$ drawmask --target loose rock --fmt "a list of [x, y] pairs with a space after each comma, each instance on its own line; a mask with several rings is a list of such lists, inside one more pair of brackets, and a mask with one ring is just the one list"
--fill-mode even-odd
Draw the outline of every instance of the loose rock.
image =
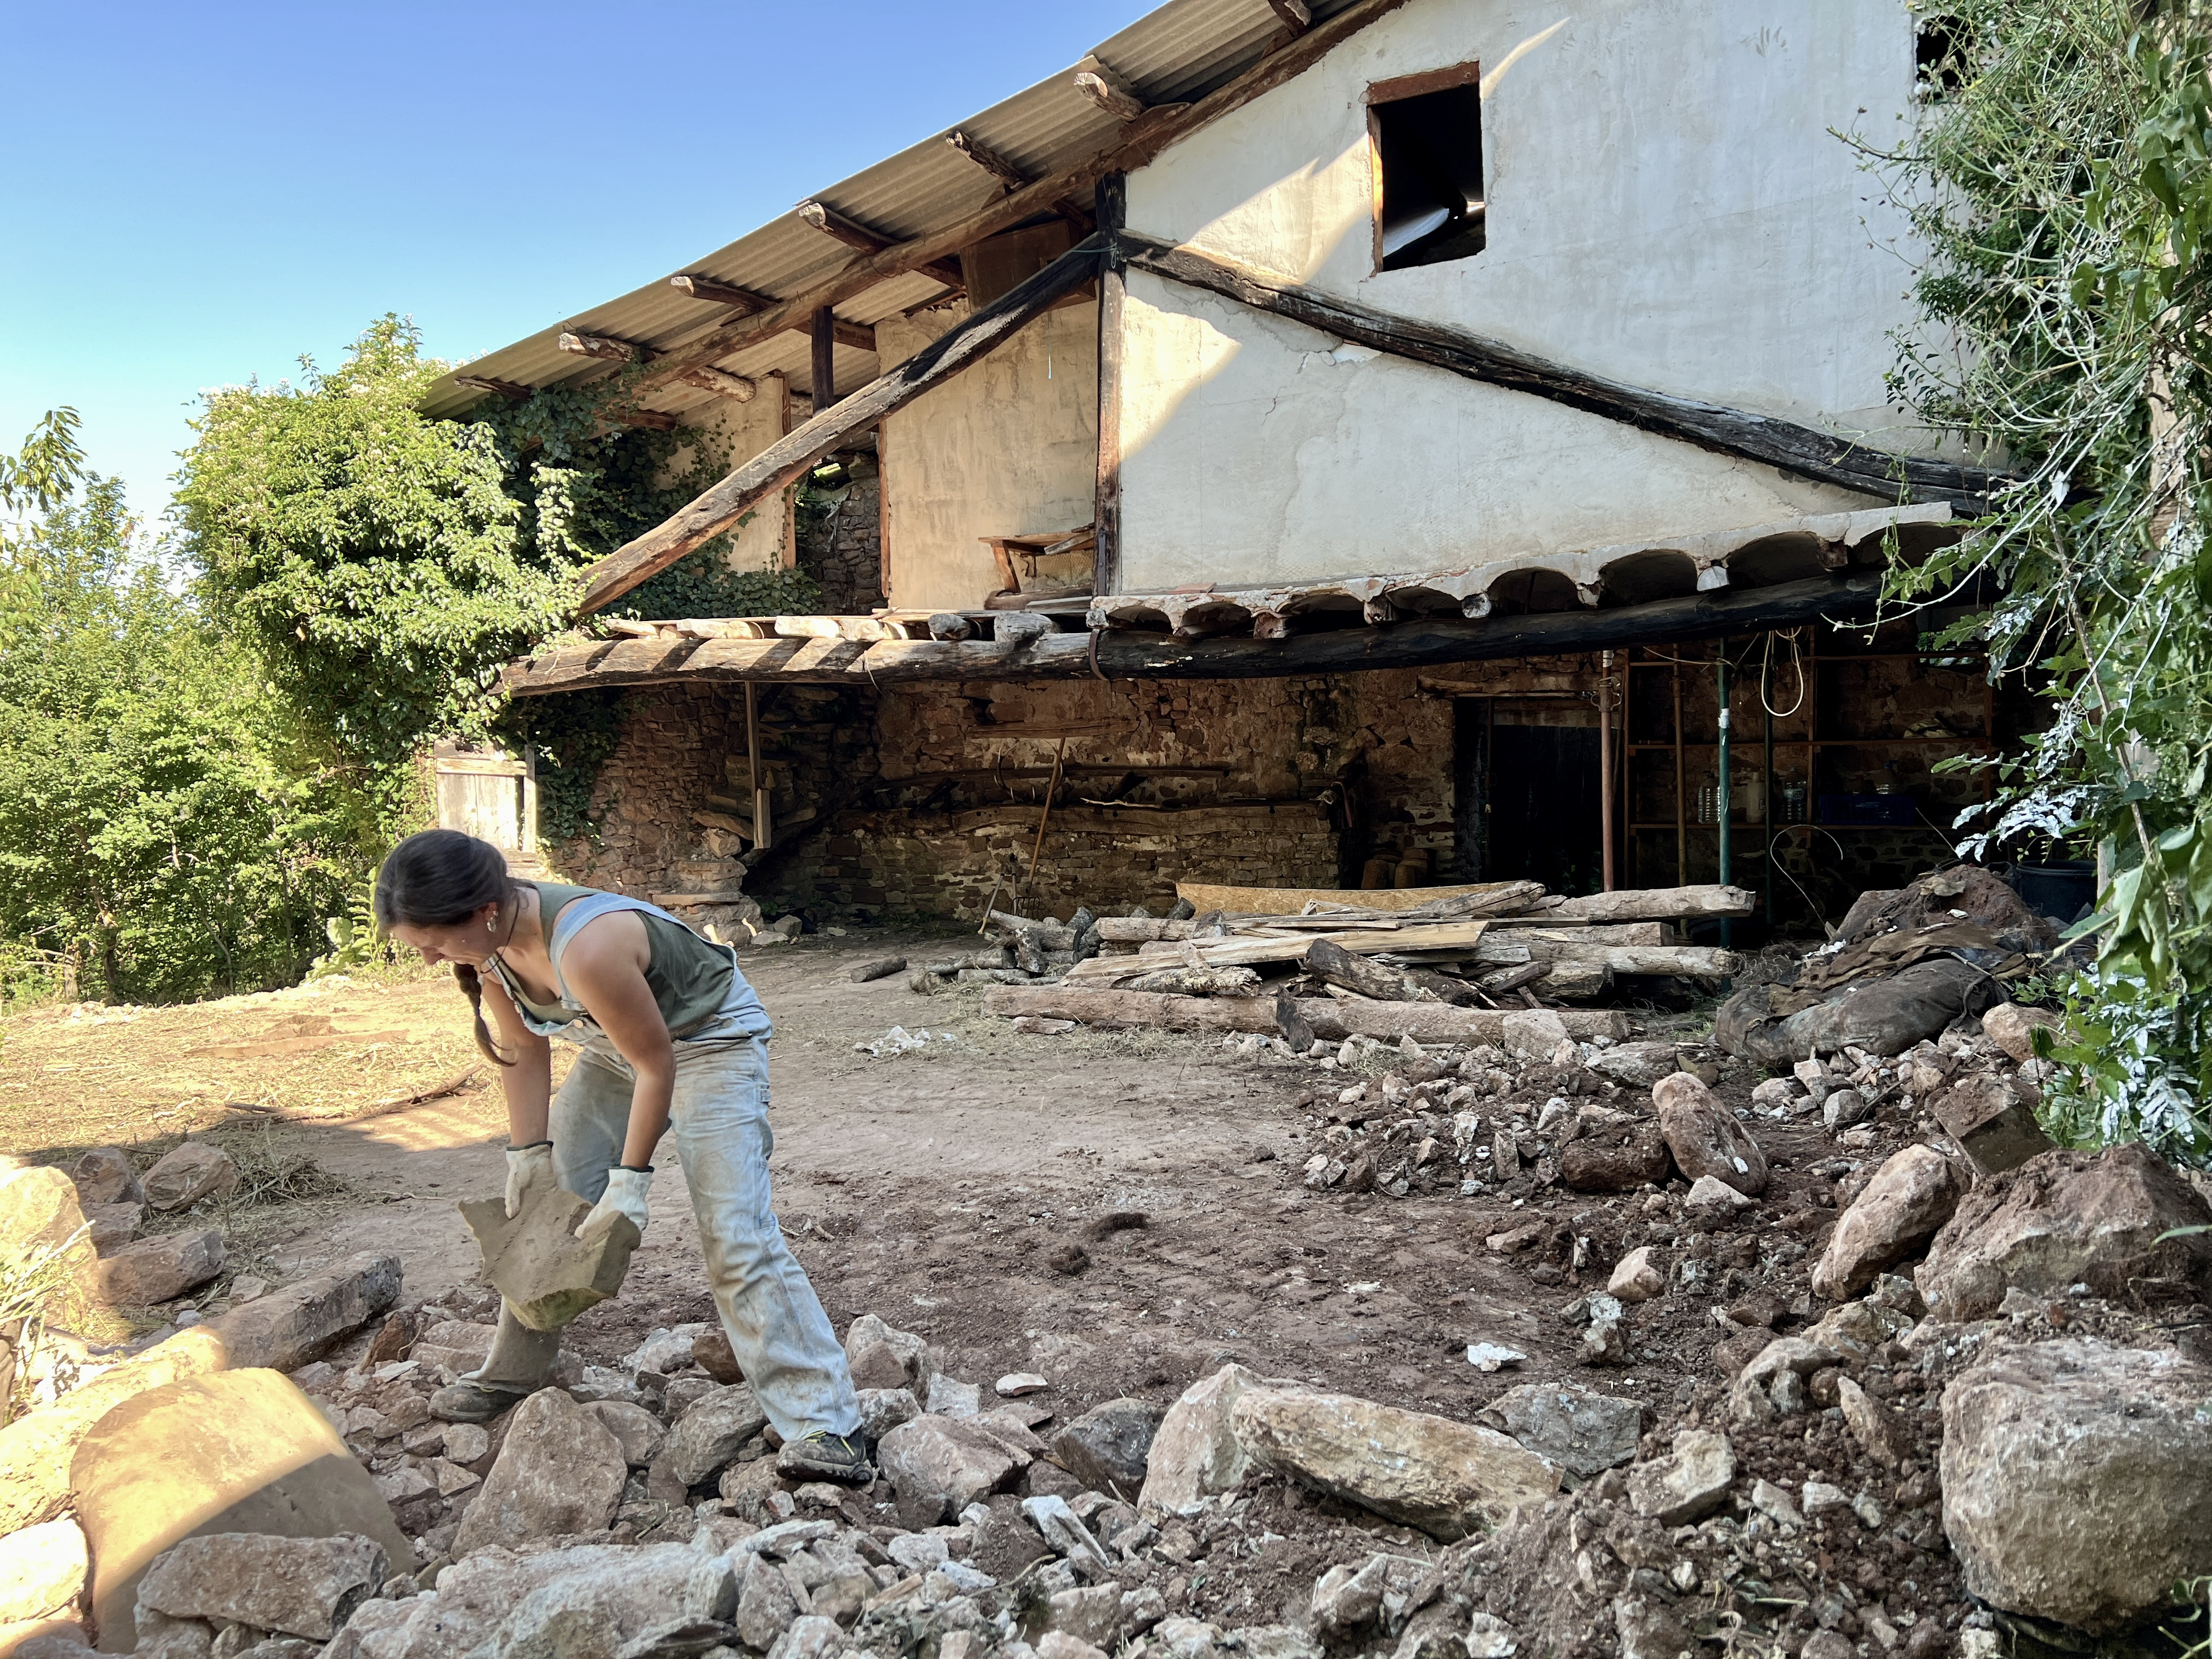
[[2162, 1352], [2112, 1348], [2077, 1340], [1998, 1349], [1953, 1382], [1942, 1395], [1942, 1523], [1972, 1593], [2000, 1607], [2100, 1632], [2115, 1631], [2160, 1607], [2174, 1583], [2212, 1573], [2212, 1426], [2203, 1403], [2212, 1397], [2212, 1369]]
[[231, 1622], [326, 1642], [386, 1579], [390, 1564], [384, 1548], [360, 1536], [296, 1538], [232, 1532], [189, 1538], [153, 1560], [137, 1588], [138, 1604], [172, 1617], [204, 1619], [218, 1625]]
[[652, 1413], [635, 1404], [615, 1400], [589, 1402], [584, 1407], [617, 1442], [626, 1462], [634, 1468], [650, 1465], [667, 1437], [667, 1431]]
[[170, 1300], [216, 1277], [227, 1256], [223, 1234], [212, 1229], [161, 1235], [124, 1245], [99, 1261], [97, 1271], [102, 1297], [116, 1306], [142, 1306]]
[[2008, 1171], [2055, 1147], [2035, 1118], [2033, 1092], [2015, 1079], [1992, 1072], [1972, 1073], [1960, 1079], [1935, 1103], [1934, 1112], [1948, 1133], [1960, 1145], [1978, 1172], [1987, 1176]]
[[1664, 1293], [1667, 1282], [1665, 1272], [1653, 1261], [1655, 1246], [1644, 1245], [1630, 1251], [1616, 1263], [1607, 1282], [1607, 1292], [1623, 1302], [1642, 1302]]
[[90, 1564], [85, 1538], [76, 1521], [67, 1516], [0, 1537], [0, 1625], [57, 1617], [73, 1611], [84, 1586]]
[[672, 1428], [658, 1457], [660, 1465], [686, 1488], [705, 1482], [768, 1424], [768, 1418], [748, 1385], [719, 1386], [685, 1411]]
[[[1147, 1450], [1147, 1473], [1138, 1500], [1139, 1510], [1148, 1514], [1178, 1513], [1216, 1493], [1233, 1490], [1243, 1478], [1249, 1460], [1231, 1427], [1231, 1413], [1243, 1389], [1263, 1382], [1243, 1366], [1231, 1364], [1188, 1389], [1165, 1413]], [[1263, 1385], [1277, 1389], [1297, 1386], [1270, 1379]]]
[[2050, 1028], [2057, 1036], [2061, 1023], [2060, 1017], [2053, 1011], [2004, 1002], [1994, 1006], [1981, 1015], [1984, 1033], [2014, 1062], [2025, 1065], [2036, 1058], [2033, 1043], [2033, 1033], [2039, 1026]]
[[891, 1430], [878, 1444], [877, 1466], [899, 1494], [902, 1504], [928, 1518], [925, 1525], [959, 1510], [1008, 1484], [1029, 1461], [983, 1426], [968, 1420], [922, 1416]]
[[1527, 1449], [1553, 1462], [1586, 1480], [1635, 1458], [1644, 1409], [1637, 1401], [1607, 1396], [1570, 1384], [1527, 1383], [1505, 1392], [1482, 1413], [1482, 1420], [1508, 1434]]
[[86, 1207], [126, 1203], [143, 1204], [147, 1196], [131, 1158], [122, 1150], [109, 1146], [88, 1150], [73, 1166], [70, 1176], [77, 1190], [80, 1203]]
[[1686, 1217], [1699, 1224], [1708, 1226], [1724, 1225], [1754, 1203], [1734, 1186], [1712, 1175], [1700, 1176], [1693, 1182], [1683, 1201]]
[[1847, 1428], [1871, 1459], [1886, 1469], [1895, 1470], [1912, 1452], [1912, 1440], [1894, 1413], [1866, 1393], [1855, 1380], [1844, 1375], [1837, 1380], [1838, 1401]]
[[218, 1147], [188, 1140], [159, 1160], [143, 1177], [145, 1199], [156, 1211], [170, 1212], [184, 1208], [204, 1199], [225, 1195], [237, 1188], [240, 1175], [234, 1159]]
[[1164, 1414], [1161, 1407], [1146, 1401], [1126, 1398], [1106, 1401], [1069, 1423], [1052, 1442], [1053, 1455], [1062, 1466], [1092, 1489], [1110, 1492], [1127, 1499], [1136, 1499], [1145, 1483], [1149, 1450]]
[[1672, 1158], [1658, 1123], [1643, 1121], [1626, 1127], [1586, 1133], [1562, 1150], [1559, 1158], [1560, 1179], [1575, 1191], [1601, 1193], [1632, 1192], [1667, 1180]]
[[289, 1372], [313, 1360], [397, 1302], [403, 1285], [400, 1257], [369, 1252], [355, 1255], [336, 1268], [265, 1292], [209, 1322], [223, 1341], [231, 1368], [261, 1367]]
[[1885, 1269], [1914, 1255], [1949, 1221], [1959, 1205], [1963, 1184], [1948, 1160], [1929, 1146], [1917, 1145], [1904, 1148], [1887, 1160], [1838, 1221], [1811, 1279], [1814, 1293], [1840, 1301], [1859, 1294]]
[[1733, 1448], [1725, 1435], [1708, 1431], [1687, 1430], [1675, 1435], [1670, 1455], [1633, 1468], [1629, 1475], [1629, 1498], [1637, 1513], [1668, 1527], [1689, 1524], [1711, 1513], [1723, 1504], [1736, 1473]]
[[1757, 1142], [1702, 1081], [1690, 1073], [1677, 1072], [1653, 1085], [1652, 1098], [1658, 1109], [1659, 1124], [1677, 1168], [1691, 1182], [1710, 1175], [1752, 1198], [1765, 1191], [1768, 1180], [1767, 1162]]
[[629, 1468], [620, 1443], [588, 1410], [557, 1388], [532, 1393], [512, 1414], [499, 1455], [483, 1486], [467, 1509], [452, 1548], [457, 1558], [492, 1544], [514, 1548], [538, 1540], [609, 1526], [620, 1499]]

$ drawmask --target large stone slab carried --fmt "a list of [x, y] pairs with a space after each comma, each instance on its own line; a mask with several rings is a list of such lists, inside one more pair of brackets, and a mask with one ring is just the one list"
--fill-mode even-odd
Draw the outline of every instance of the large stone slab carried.
[[641, 1235], [628, 1218], [617, 1217], [610, 1231], [588, 1244], [574, 1237], [575, 1228], [593, 1207], [589, 1201], [561, 1189], [540, 1189], [531, 1195], [514, 1218], [507, 1216], [501, 1197], [465, 1201], [458, 1206], [483, 1252], [484, 1278], [499, 1290], [522, 1323], [539, 1331], [559, 1330], [586, 1310], [617, 1294]]
[[2117, 1349], [2080, 1340], [2000, 1348], [1952, 1382], [1942, 1395], [1943, 1441], [1941, 1459], [1944, 1527], [1970, 1593], [1998, 1607], [2100, 1633], [2118, 1630], [2162, 1606], [2173, 1585], [2212, 1573], [2212, 1371], [2163, 1351]]
[[1447, 1540], [1462, 1537], [1502, 1518], [1516, 1504], [1538, 1504], [1558, 1491], [1560, 1469], [1498, 1431], [1340, 1395], [1247, 1388], [1231, 1410], [1231, 1428], [1254, 1462]]
[[107, 1412], [79, 1443], [67, 1478], [94, 1559], [93, 1608], [102, 1652], [129, 1652], [136, 1641], [133, 1613], [140, 1579], [155, 1559], [188, 1538], [244, 1532], [304, 1539], [355, 1534], [380, 1547], [391, 1562], [412, 1561], [412, 1549], [374, 1484], [313, 1401], [273, 1370], [249, 1369], [189, 1378], [149, 1389]]

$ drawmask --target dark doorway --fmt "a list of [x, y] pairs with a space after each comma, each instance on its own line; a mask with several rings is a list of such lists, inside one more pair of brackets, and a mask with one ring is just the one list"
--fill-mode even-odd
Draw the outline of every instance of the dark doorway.
[[1464, 880], [1534, 879], [1557, 894], [1578, 895], [1599, 891], [1602, 880], [1599, 733], [1595, 724], [1533, 723], [1534, 710], [1500, 700], [1462, 698], [1455, 704], [1456, 868]]

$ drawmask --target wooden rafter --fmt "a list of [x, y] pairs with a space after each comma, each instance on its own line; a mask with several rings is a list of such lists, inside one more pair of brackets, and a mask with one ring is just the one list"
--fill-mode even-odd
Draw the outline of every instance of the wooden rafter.
[[1077, 91], [1097, 107], [1125, 124], [1135, 121], [1144, 115], [1149, 106], [1124, 80], [1102, 65], [1076, 73], [1073, 82]]
[[1249, 69], [1193, 104], [1157, 107], [1124, 131], [1121, 142], [1076, 164], [999, 197], [953, 224], [855, 259], [824, 279], [754, 314], [732, 319], [670, 354], [637, 382], [641, 391], [676, 378], [684, 368], [717, 363], [734, 353], [792, 329], [805, 329], [815, 309], [854, 298], [883, 282], [955, 255], [974, 243], [1019, 224], [1039, 213], [1060, 211], [1062, 200], [1089, 190], [1105, 174], [1140, 166], [1164, 148], [1288, 81], [1318, 62], [1339, 44], [1405, 3], [1405, 0], [1358, 0], [1351, 7], [1269, 52]]
[[1312, 15], [1310, 9], [1304, 0], [1267, 0], [1270, 8], [1293, 33], [1302, 33], [1312, 27]]
[[750, 459], [669, 519], [592, 566], [576, 611], [581, 615], [600, 608], [729, 528], [761, 501], [792, 483], [848, 439], [973, 365], [1060, 297], [1095, 276], [1101, 245], [1093, 240], [1071, 250], [889, 372], [830, 408], [818, 410], [799, 428]]
[[463, 374], [453, 376], [455, 384], [465, 389], [497, 395], [513, 401], [522, 401], [533, 395], [534, 388], [514, 382], [489, 377]]
[[691, 275], [681, 275], [670, 277], [670, 285], [692, 298], [738, 309], [745, 314], [763, 310], [777, 303], [773, 297], [714, 279]]
[[623, 364], [650, 361], [660, 355], [651, 348], [611, 337], [570, 331], [561, 333], [556, 342], [557, 348], [566, 353]]
[[1537, 396], [1726, 454], [1775, 466], [1820, 481], [1887, 500], [1942, 501], [1976, 510], [2006, 475], [1931, 459], [1893, 453], [1775, 417], [1625, 385], [1449, 326], [1408, 319], [1185, 246], [1171, 246], [1125, 230], [1115, 245], [1133, 267], [1216, 294], [1341, 339], [1490, 384]]
[[[797, 211], [805, 222], [834, 239], [866, 254], [874, 254], [899, 246], [898, 239], [863, 224], [815, 199], [799, 204]], [[949, 287], [957, 289], [964, 286], [964, 279], [957, 264], [939, 259], [920, 262], [911, 269], [929, 276]]]
[[757, 383], [748, 378], [711, 367], [702, 367], [684, 372], [681, 378], [686, 384], [741, 403], [752, 401], [758, 391]]
[[1034, 181], [1034, 175], [997, 151], [984, 144], [963, 130], [956, 130], [945, 136], [945, 142], [951, 148], [998, 179], [1009, 190], [1019, 189]]

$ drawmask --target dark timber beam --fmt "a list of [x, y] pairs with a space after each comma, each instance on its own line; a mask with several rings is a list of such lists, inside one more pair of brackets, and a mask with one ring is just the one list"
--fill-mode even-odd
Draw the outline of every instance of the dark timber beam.
[[1353, 34], [1401, 7], [1406, 0], [1358, 0], [1347, 9], [1267, 52], [1249, 70], [1192, 104], [1157, 108], [1122, 133], [1121, 141], [1068, 167], [1005, 194], [949, 225], [854, 260], [819, 282], [751, 315], [732, 319], [668, 355], [635, 384], [641, 393], [693, 367], [719, 363], [734, 353], [790, 330], [805, 328], [814, 310], [854, 298], [886, 280], [957, 255], [963, 249], [1044, 212], [1060, 212], [1061, 200], [1090, 190], [1104, 174], [1139, 167], [1172, 143], [1301, 74]]
[[522, 401], [533, 395], [533, 388], [520, 384], [489, 377], [462, 374], [454, 375], [454, 383], [465, 389], [493, 394], [514, 401]]
[[1008, 158], [981, 143], [963, 130], [955, 130], [945, 137], [948, 145], [1000, 182], [1009, 190], [1019, 189], [1034, 181], [1032, 175]]
[[504, 684], [513, 696], [535, 696], [610, 686], [684, 681], [783, 681], [866, 686], [967, 680], [1260, 678], [1438, 666], [1474, 661], [1696, 640], [1819, 623], [1863, 621], [1876, 614], [1882, 573], [1870, 569], [1756, 589], [1731, 588], [1633, 606], [1492, 617], [1483, 621], [1421, 620], [1340, 629], [1267, 641], [1219, 636], [1184, 641], [1158, 635], [1053, 633], [1031, 641], [689, 638], [664, 634], [654, 639], [572, 641], [508, 669]]
[[836, 343], [834, 312], [825, 307], [816, 311], [811, 332], [810, 398], [813, 410], [817, 414], [831, 407], [836, 401], [834, 348]]
[[1312, 27], [1312, 12], [1304, 0], [1267, 0], [1270, 8], [1294, 34], [1302, 33]]
[[1293, 283], [1287, 278], [1123, 230], [1115, 241], [1129, 264], [1178, 283], [1214, 293], [1340, 339], [1484, 382], [1555, 401], [1626, 424], [1888, 501], [1943, 501], [1978, 514], [1991, 488], [2009, 481], [2006, 475], [1935, 459], [1892, 453], [1774, 417], [1634, 387], [1557, 363], [1462, 330], [1408, 319]]
[[671, 286], [695, 299], [735, 308], [746, 314], [764, 310], [778, 302], [772, 297], [714, 279], [691, 275], [680, 275], [669, 278]]
[[800, 427], [748, 461], [666, 520], [588, 568], [577, 614], [592, 612], [657, 574], [730, 527], [761, 501], [791, 483], [842, 444], [981, 360], [1057, 300], [1096, 276], [1101, 245], [1095, 240], [1079, 245], [891, 370], [827, 410], [819, 410]]
[[1121, 514], [1123, 333], [1126, 276], [1117, 242], [1126, 217], [1127, 175], [1115, 173], [1099, 181], [1094, 202], [1104, 252], [1101, 264], [1097, 319], [1097, 450], [1094, 497], [1094, 595], [1113, 594], [1118, 586]]
[[[899, 246], [898, 239], [871, 228], [815, 199], [799, 203], [797, 210], [803, 222], [836, 240], [867, 254], [875, 254]], [[964, 287], [964, 278], [957, 264], [940, 258], [919, 262], [910, 268], [955, 289]]]
[[1102, 65], [1077, 74], [1073, 78], [1074, 88], [1094, 106], [1124, 124], [1134, 122], [1146, 113], [1148, 106], [1122, 79]]
[[575, 331], [562, 331], [556, 342], [557, 348], [566, 353], [623, 364], [651, 361], [659, 355], [650, 348], [614, 337]]
[[681, 378], [685, 384], [742, 403], [752, 401], [757, 392], [757, 385], [753, 380], [711, 367], [702, 367], [686, 371]]

